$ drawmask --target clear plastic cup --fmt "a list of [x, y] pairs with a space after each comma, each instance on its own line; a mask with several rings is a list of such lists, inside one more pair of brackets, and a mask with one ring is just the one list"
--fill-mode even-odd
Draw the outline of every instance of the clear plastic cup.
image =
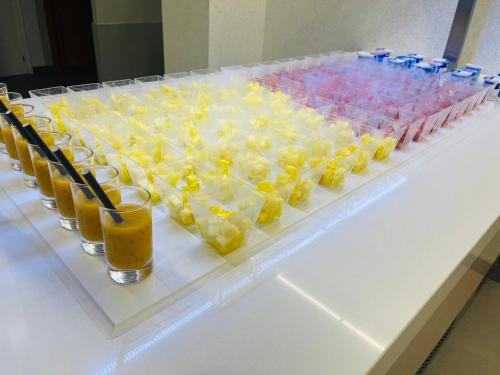
[[[30, 153], [28, 146], [28, 142], [15, 127], [13, 129], [14, 140], [23, 174], [23, 178], [25, 185], [31, 188], [37, 188], [37, 182]], [[25, 123], [30, 123], [37, 132], [44, 131], [50, 131], [51, 119], [47, 117], [39, 116], [27, 116], [23, 119]]]
[[[85, 194], [83, 189], [88, 189], [85, 191], [91, 191], [90, 187], [85, 183], [81, 184], [71, 181], [71, 189], [81, 240], [82, 249], [88, 254], [93, 255], [104, 255], [104, 244], [97, 199], [93, 194], [91, 199]], [[84, 167], [91, 171], [94, 176], [103, 189], [112, 189], [116, 190], [119, 186], [118, 172], [114, 167], [103, 165], [93, 165], [89, 167]], [[118, 203], [116, 197], [110, 196], [111, 202]], [[79, 167], [79, 172], [82, 170]]]
[[270, 161], [255, 153], [251, 152], [245, 152], [237, 156], [234, 162], [236, 173], [253, 187], [255, 192], [263, 198], [263, 205], [255, 222], [259, 225], [267, 225], [281, 217], [285, 203], [289, 200], [296, 183], [296, 179], [284, 173], [282, 169], [275, 166]]
[[[21, 163], [18, 155], [17, 150], [14, 139], [13, 130], [13, 126], [4, 120], [1, 125], [1, 129], [3, 136], [11, 167], [17, 171], [21, 171]], [[9, 106], [11, 110], [18, 118], [24, 124], [24, 118], [30, 114], [34, 111], [34, 107], [32, 105], [24, 104], [14, 104]]]
[[[151, 196], [147, 190], [138, 186], [123, 186], [116, 189], [109, 189], [104, 192], [113, 199], [115, 195], [119, 202], [115, 205], [115, 209], [106, 208], [99, 204], [100, 220], [103, 234], [105, 254], [108, 266], [108, 274], [117, 283], [124, 284], [141, 281], [151, 274], [153, 267], [153, 240], [152, 229]], [[124, 222], [117, 222], [113, 219], [118, 215], [122, 218]]]
[[241, 180], [228, 176], [216, 176], [205, 184], [205, 188], [190, 195], [189, 199], [195, 220], [195, 223], [203, 241], [220, 255], [226, 255], [241, 247], [247, 242], [250, 230], [254, 225], [263, 204], [263, 199]]
[[[40, 150], [37, 145], [29, 144], [29, 150], [34, 172], [38, 186], [41, 202], [44, 207], [54, 210], [56, 209], [56, 204], [49, 170], [48, 161], [40, 155]], [[50, 131], [42, 131], [38, 133], [40, 136], [48, 146], [68, 146], [72, 138], [69, 134], [60, 132]]]
[[[64, 168], [61, 163], [57, 162], [49, 161], [49, 169], [53, 190], [61, 227], [68, 230], [78, 230], [78, 224], [76, 214], [70, 183], [71, 179], [68, 174], [63, 174]], [[86, 147], [78, 146], [64, 146], [59, 148], [66, 156], [71, 163], [77, 168], [91, 165], [93, 162], [93, 151]]]
[[154, 184], [161, 198], [161, 200], [168, 209], [170, 213], [170, 217], [176, 221], [182, 226], [187, 227], [194, 225], [194, 217], [189, 202], [189, 195], [201, 189], [202, 187], [202, 181], [199, 175], [203, 173], [197, 160], [193, 158], [182, 158], [175, 161], [167, 163], [155, 169], [153, 176]]
[[304, 167], [299, 170], [292, 166], [285, 167], [282, 176], [286, 176], [285, 181], [289, 179], [294, 180], [295, 184], [288, 199], [287, 203], [292, 206], [297, 206], [308, 201], [312, 190], [316, 188], [325, 169], [325, 164], [322, 160], [319, 164], [315, 162], [306, 167]]
[[61, 112], [68, 107], [68, 88], [61, 86], [54, 87], [32, 90], [29, 91], [30, 96], [33, 100], [40, 108], [45, 107], [51, 114], [54, 121], [52, 125], [55, 131], [68, 132], [65, 125], [61, 118]]

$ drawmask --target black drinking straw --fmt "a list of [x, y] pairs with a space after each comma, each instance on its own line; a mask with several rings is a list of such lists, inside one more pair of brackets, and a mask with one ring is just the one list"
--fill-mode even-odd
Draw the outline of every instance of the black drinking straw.
[[17, 117], [11, 110], [7, 110], [5, 113], [1, 113], [7, 122], [16, 128], [23, 138], [25, 138], [29, 143], [31, 140], [29, 136], [26, 132], [21, 122]]
[[53, 150], [54, 155], [68, 173], [74, 182], [79, 185], [79, 187], [89, 201], [95, 197], [85, 184], [84, 180], [83, 180], [69, 160], [67, 158], [61, 149], [57, 145]]
[[116, 213], [116, 208], [95, 178], [89, 169], [84, 169], [81, 174], [88, 184], [93, 190], [100, 202], [105, 208], [109, 210], [109, 212], [113, 219], [117, 224], [123, 224], [125, 221], [117, 211]]
[[59, 162], [58, 160], [43, 140], [34, 129], [31, 124], [24, 124], [23, 128], [32, 140], [34, 145], [39, 146], [39, 152], [41, 156], [47, 159], [51, 162], [56, 163], [55, 166], [58, 170], [61, 175], [68, 175], [64, 167], [58, 164]]
[[1, 100], [0, 101], [0, 113], [2, 113], [2, 114], [7, 112], [8, 110], [8, 108], [5, 103]]

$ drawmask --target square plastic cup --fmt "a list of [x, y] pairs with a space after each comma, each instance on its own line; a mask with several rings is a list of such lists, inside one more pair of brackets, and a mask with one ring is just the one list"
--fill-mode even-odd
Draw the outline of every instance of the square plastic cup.
[[[153, 239], [152, 230], [151, 197], [147, 190], [138, 186], [123, 186], [116, 189], [110, 189], [105, 191], [111, 200], [116, 199], [120, 202], [115, 204], [115, 209], [106, 208], [99, 204], [100, 219], [102, 228], [105, 254], [108, 267], [108, 272], [112, 280], [120, 284], [124, 284], [141, 281], [151, 274], [153, 267]], [[118, 214], [123, 221], [114, 221]]]
[[295, 186], [296, 179], [292, 178], [279, 168], [273, 165], [270, 161], [255, 153], [251, 152], [245, 152], [237, 156], [234, 162], [236, 173], [254, 188], [255, 192], [263, 198], [264, 202], [256, 221], [258, 225], [265, 225], [277, 220], [281, 217], [285, 203], [287, 202]]
[[160, 202], [160, 196], [154, 182], [153, 176], [153, 172], [158, 168], [165, 164], [173, 161], [180, 156], [175, 154], [173, 148], [168, 144], [161, 142], [147, 142], [136, 144], [127, 149], [126, 155], [121, 155], [128, 173], [134, 185], [140, 186], [146, 189], [150, 192], [153, 203]]
[[[28, 146], [28, 142], [19, 132], [16, 128], [13, 128], [13, 132], [14, 140], [23, 174], [23, 178], [25, 185], [31, 188], [37, 188], [37, 182], [30, 153]], [[26, 116], [24, 123], [30, 123], [37, 132], [44, 131], [50, 131], [51, 119], [47, 117], [39, 116]]]
[[[35, 176], [39, 190], [42, 205], [46, 208], [56, 210], [56, 204], [49, 170], [48, 161], [40, 155], [40, 150], [38, 146], [30, 144], [28, 146]], [[71, 138], [69, 134], [60, 132], [50, 131], [40, 131], [39, 135], [49, 147], [54, 145], [61, 146], [69, 145]]]
[[359, 174], [363, 173], [368, 170], [370, 161], [372, 160], [379, 146], [380, 142], [383, 138], [383, 133], [378, 129], [365, 125], [357, 123], [359, 124], [355, 124], [356, 132], [359, 137], [359, 153], [356, 161], [352, 169], [353, 173]]
[[119, 178], [122, 183], [127, 184], [131, 184], [132, 180], [124, 160], [125, 157], [120, 154], [118, 150], [107, 143], [101, 140], [100, 139], [100, 143], [103, 151], [105, 153], [108, 164], [112, 166], [118, 170], [119, 174]]
[[173, 186], [163, 178], [153, 174], [154, 183], [158, 190], [161, 200], [168, 209], [171, 217], [173, 219], [182, 226], [187, 227], [194, 225], [194, 217], [189, 202], [189, 196], [193, 191], [197, 191], [202, 186], [199, 183], [195, 185], [196, 182], [193, 178], [192, 190], [190, 190], [189, 184], [185, 184], [186, 190], [181, 187]]
[[[49, 168], [55, 201], [59, 217], [61, 227], [68, 230], [78, 230], [78, 224], [76, 214], [70, 183], [71, 179], [69, 175], [60, 173], [65, 170], [64, 169], [61, 163], [49, 161]], [[59, 148], [66, 156], [71, 163], [77, 168], [87, 166], [93, 165], [93, 151], [86, 147], [78, 146], [64, 146]]]
[[[84, 193], [84, 189], [91, 191], [90, 187], [86, 183], [80, 184], [73, 181], [70, 183], [78, 226], [80, 233], [82, 247], [85, 253], [92, 255], [104, 255], [104, 245], [98, 203], [95, 197], [90, 198]], [[119, 181], [118, 172], [114, 167], [103, 165], [94, 165], [89, 167], [84, 167], [91, 171], [98, 182], [104, 190], [116, 190], [119, 186]], [[109, 197], [114, 203], [118, 203], [118, 200], [111, 196]], [[82, 170], [79, 167], [79, 172]]]
[[[2, 87], [0, 82], [0, 100], [8, 107], [9, 107], [17, 103], [20, 103], [22, 99], [22, 95], [18, 93], [14, 92], [10, 92], [6, 91], [6, 85], [4, 91]], [[0, 153], [8, 154], [5, 143], [3, 135], [1, 128], [3, 122], [6, 121], [1, 115], [0, 118]]]
[[50, 113], [52, 118], [54, 121], [52, 125], [55, 130], [63, 132], [67, 132], [66, 127], [60, 116], [61, 111], [68, 107], [68, 89], [62, 85], [54, 87], [32, 90], [29, 91], [30, 96], [37, 105], [37, 108], [44, 108]]
[[170, 217], [176, 221], [182, 226], [187, 227], [194, 225], [194, 217], [189, 202], [189, 195], [201, 189], [202, 187], [202, 182], [198, 175], [201, 171], [198, 162], [195, 158], [182, 158], [157, 167], [153, 173], [153, 179], [155, 187], [158, 190], [161, 200], [168, 209], [170, 213]]
[[322, 176], [325, 169], [325, 163], [323, 162], [318, 164], [315, 162], [314, 164], [299, 170], [292, 166], [285, 167], [282, 175], [282, 178], [294, 180], [295, 183], [287, 202], [290, 205], [295, 207], [308, 200], [313, 189], [316, 188]]
[[360, 150], [358, 146], [352, 143], [337, 150], [336, 149], [335, 155], [327, 161], [319, 182], [320, 185], [330, 190], [341, 190], [344, 185], [346, 175], [351, 172], [360, 154]]
[[263, 201], [262, 197], [255, 193], [252, 188], [239, 179], [222, 175], [206, 182], [205, 188], [190, 195], [189, 199], [197, 228], [203, 241], [212, 249], [222, 256], [229, 254], [242, 246], [247, 242], [250, 230], [253, 226], [262, 207]]
[[[3, 136], [11, 167], [17, 171], [21, 171], [21, 163], [18, 155], [17, 150], [14, 139], [13, 131], [13, 127], [6, 121], [4, 119], [1, 125], [1, 129]], [[32, 105], [24, 104], [17, 104], [13, 105], [9, 105], [9, 106], [13, 113], [17, 116], [19, 120], [23, 123], [25, 122], [24, 117], [30, 114], [34, 111], [34, 107]]]

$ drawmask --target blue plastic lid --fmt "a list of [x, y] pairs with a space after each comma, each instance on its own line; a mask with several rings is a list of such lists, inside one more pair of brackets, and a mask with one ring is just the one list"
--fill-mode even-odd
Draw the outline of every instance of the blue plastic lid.
[[373, 58], [374, 56], [375, 55], [369, 52], [364, 51], [361, 51], [357, 52], [358, 59], [359, 58]]
[[443, 58], [434, 58], [430, 61], [433, 63], [442, 65], [446, 65], [450, 62], [447, 59]]
[[460, 70], [454, 70], [452, 73], [453, 76], [464, 78], [471, 77], [475, 74], [471, 71], [465, 70], [458, 69]]
[[408, 55], [409, 57], [413, 57], [417, 59], [423, 60], [424, 58], [424, 56], [420, 54], [416, 53], [409, 53]]
[[381, 55], [385, 55], [389, 56], [392, 51], [392, 50], [385, 48], [376, 48], [373, 53], [373, 54], [378, 56]]
[[483, 67], [479, 65], [473, 64], [466, 64], [465, 67], [466, 68], [474, 70], [478, 70], [479, 71], [483, 70]]
[[401, 65], [406, 64], [407, 60], [405, 59], [398, 58], [394, 58], [393, 60], [392, 58], [392, 63], [397, 65]]
[[489, 84], [500, 84], [500, 76], [486, 76], [488, 77], [484, 77], [484, 83]]
[[432, 65], [428, 63], [422, 62], [418, 63], [417, 62], [414, 66], [421, 69], [428, 70], [432, 70]]

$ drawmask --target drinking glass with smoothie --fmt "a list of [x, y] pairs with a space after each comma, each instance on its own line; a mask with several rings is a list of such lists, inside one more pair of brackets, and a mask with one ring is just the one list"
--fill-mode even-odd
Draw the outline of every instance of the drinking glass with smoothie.
[[[0, 100], [8, 107], [13, 104], [18, 103], [22, 100], [21, 94], [14, 92], [8, 92], [7, 87], [4, 83], [0, 83]], [[0, 152], [6, 154], [7, 154], [7, 151], [3, 135], [1, 128], [2, 123], [5, 121], [1, 115], [0, 117]]]
[[[7, 94], [8, 90], [7, 85], [4, 83], [0, 82], [0, 101], [2, 101], [6, 106], [9, 102], [9, 99]], [[1, 126], [0, 129], [0, 152], [5, 153], [6, 153], [5, 144], [4, 145], [3, 135], [1, 131]], [[1, 115], [0, 118], [0, 124], [4, 121]]]
[[[11, 124], [4, 119], [3, 120], [1, 125], [1, 129], [5, 145], [9, 158], [10, 164], [13, 169], [17, 171], [21, 171], [21, 166], [17, 152], [14, 140], [13, 133], [13, 128]], [[16, 115], [18, 119], [22, 122], [24, 121], [24, 117], [29, 115], [34, 111], [34, 107], [32, 105], [24, 104], [15, 104], [13, 105], [9, 105], [9, 109]]]
[[[37, 187], [37, 183], [29, 150], [28, 146], [28, 142], [14, 126], [13, 131], [14, 141], [23, 174], [24, 182], [26, 186], [33, 188]], [[40, 116], [26, 116], [24, 119], [24, 123], [30, 123], [37, 132], [45, 130], [50, 130], [51, 118]]]
[[[49, 168], [53, 191], [58, 213], [61, 227], [68, 230], [78, 230], [78, 226], [70, 183], [71, 179], [68, 174], [63, 174], [64, 168], [62, 164], [58, 162], [49, 161]], [[93, 151], [86, 147], [80, 146], [64, 146], [59, 148], [71, 163], [77, 168], [85, 166], [90, 166], [93, 162]]]
[[3, 97], [4, 98], [7, 96], [8, 88], [6, 84], [2, 82], [0, 82], [0, 101]]
[[[71, 181], [71, 188], [73, 199], [81, 240], [82, 248], [87, 254], [94, 255], [104, 255], [104, 246], [103, 237], [99, 213], [99, 208], [95, 194], [89, 197], [85, 194], [83, 189], [91, 190], [87, 183], [82, 184]], [[93, 165], [86, 168], [92, 172], [98, 182], [104, 190], [111, 190], [111, 194], [109, 197], [114, 204], [119, 203], [119, 183], [118, 170], [111, 166], [101, 165]], [[77, 168], [79, 173], [82, 168]]]
[[[100, 217], [103, 234], [105, 254], [108, 265], [108, 272], [111, 278], [117, 283], [124, 284], [142, 280], [151, 274], [153, 265], [152, 258], [153, 248], [151, 202], [151, 194], [145, 189], [138, 186], [122, 186], [116, 189], [109, 189], [105, 191], [109, 198], [117, 200], [114, 210], [105, 207], [99, 202]], [[123, 219], [117, 221], [117, 215]]]
[[[39, 150], [39, 146], [30, 143], [28, 146], [33, 167], [34, 174], [38, 185], [42, 205], [46, 208], [56, 210], [56, 205], [48, 164], [48, 160], [40, 155]], [[71, 138], [70, 134], [54, 131], [40, 131], [38, 134], [49, 147], [54, 146], [64, 146], [69, 145]]]

